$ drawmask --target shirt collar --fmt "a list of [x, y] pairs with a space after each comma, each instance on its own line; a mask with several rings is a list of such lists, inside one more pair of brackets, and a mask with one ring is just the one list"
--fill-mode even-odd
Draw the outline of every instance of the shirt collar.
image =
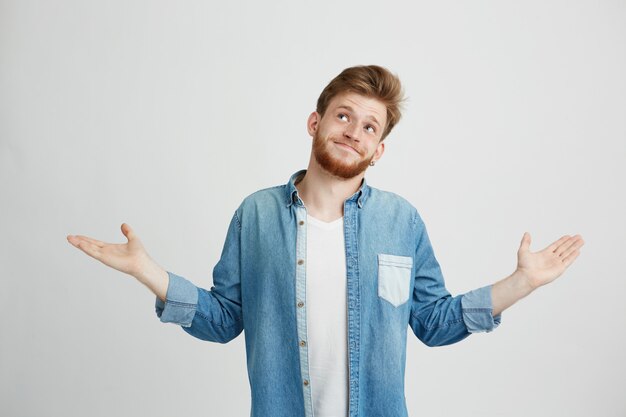
[[[286, 186], [286, 204], [288, 208], [291, 204], [304, 205], [298, 194], [298, 190], [295, 186], [295, 182], [306, 173], [307, 169], [303, 169], [292, 174]], [[360, 187], [352, 196], [344, 201], [356, 201], [359, 208], [362, 208], [369, 195], [370, 188], [367, 184], [365, 177], [364, 176]]]

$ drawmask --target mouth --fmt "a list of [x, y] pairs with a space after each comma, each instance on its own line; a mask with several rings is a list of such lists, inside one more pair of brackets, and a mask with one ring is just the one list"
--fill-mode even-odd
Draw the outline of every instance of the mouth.
[[338, 142], [333, 142], [337, 145], [342, 148], [352, 152], [358, 155], [360, 155], [360, 154], [357, 150], [350, 146], [344, 143]]

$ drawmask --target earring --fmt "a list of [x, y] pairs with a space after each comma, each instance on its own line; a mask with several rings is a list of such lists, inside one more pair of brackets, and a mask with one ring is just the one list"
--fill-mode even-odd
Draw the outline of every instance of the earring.
[[369, 165], [372, 166], [376, 165], [375, 164], [375, 161], [373, 160], [371, 161], [370, 161]]

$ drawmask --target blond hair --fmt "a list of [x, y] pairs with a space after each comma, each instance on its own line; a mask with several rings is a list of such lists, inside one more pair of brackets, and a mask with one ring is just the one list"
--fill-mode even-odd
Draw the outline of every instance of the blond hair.
[[316, 111], [323, 117], [324, 114], [331, 100], [339, 94], [346, 92], [352, 92], [381, 101], [385, 106], [387, 110], [387, 120], [380, 141], [384, 140], [401, 118], [401, 107], [404, 100], [402, 87], [399, 78], [384, 67], [373, 65], [364, 66], [364, 65], [348, 67], [328, 83], [318, 98]]

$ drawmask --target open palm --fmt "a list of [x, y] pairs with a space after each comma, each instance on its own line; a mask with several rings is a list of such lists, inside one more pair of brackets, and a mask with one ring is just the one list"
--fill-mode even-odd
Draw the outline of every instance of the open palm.
[[563, 273], [579, 255], [579, 249], [583, 246], [584, 242], [580, 235], [576, 235], [572, 237], [568, 235], [562, 237], [544, 249], [538, 252], [530, 252], [530, 245], [531, 239], [529, 233], [525, 233], [522, 239], [520, 247], [517, 254], [518, 260], [518, 265], [517, 269], [523, 273], [527, 278], [529, 283], [533, 289], [551, 282]]
[[138, 272], [149, 258], [140, 240], [135, 234], [130, 226], [125, 223], [121, 225], [122, 232], [127, 238], [129, 242], [121, 244], [107, 243], [86, 236], [78, 235], [68, 235], [67, 239], [71, 244], [80, 249], [88, 255], [111, 267], [127, 274], [134, 275]]

